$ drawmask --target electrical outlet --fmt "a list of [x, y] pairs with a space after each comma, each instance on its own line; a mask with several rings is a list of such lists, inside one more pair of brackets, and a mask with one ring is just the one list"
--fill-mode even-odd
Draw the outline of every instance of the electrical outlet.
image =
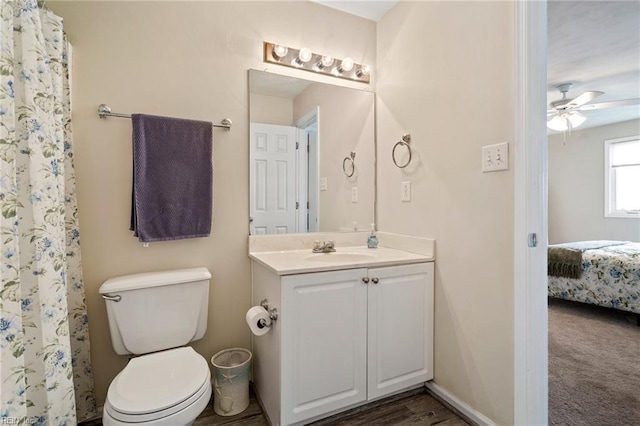
[[352, 187], [351, 192], [351, 202], [353, 203], [357, 203], [358, 201], [358, 188], [356, 187]]
[[509, 157], [508, 150], [508, 142], [497, 144], [482, 147], [482, 172], [491, 172], [495, 171], [508, 170], [508, 161]]
[[404, 181], [406, 182], [401, 182], [401, 200], [404, 202], [410, 202], [411, 200], [411, 182], [409, 181]]

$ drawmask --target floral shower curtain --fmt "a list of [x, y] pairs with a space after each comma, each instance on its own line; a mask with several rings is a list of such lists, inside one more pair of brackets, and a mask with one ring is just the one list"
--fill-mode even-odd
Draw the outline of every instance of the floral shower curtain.
[[0, 239], [1, 245], [0, 286], [0, 424], [72, 425], [97, 415], [93, 391], [84, 290], [82, 278], [70, 124], [70, 102], [68, 44], [62, 30], [62, 20], [50, 11], [38, 9], [37, 0], [0, 0]]

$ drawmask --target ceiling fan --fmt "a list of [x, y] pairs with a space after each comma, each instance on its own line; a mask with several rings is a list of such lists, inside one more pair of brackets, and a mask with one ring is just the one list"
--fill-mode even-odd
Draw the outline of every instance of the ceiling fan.
[[609, 108], [634, 105], [640, 105], [640, 98], [622, 100], [596, 103], [589, 103], [594, 99], [604, 94], [604, 92], [598, 91], [587, 91], [574, 98], [567, 98], [567, 94], [573, 83], [565, 83], [556, 87], [562, 94], [562, 99], [550, 103], [550, 108], [547, 112], [549, 119], [546, 125], [553, 130], [560, 131], [566, 131], [580, 126], [587, 118], [579, 111], [584, 111]]

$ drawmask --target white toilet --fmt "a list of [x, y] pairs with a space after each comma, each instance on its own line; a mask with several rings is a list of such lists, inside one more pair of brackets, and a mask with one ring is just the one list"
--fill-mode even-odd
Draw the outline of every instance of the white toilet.
[[210, 272], [205, 268], [186, 269], [131, 275], [112, 278], [103, 283], [99, 290], [106, 303], [109, 325], [113, 348], [119, 355], [141, 355], [132, 358], [127, 365], [111, 382], [104, 407], [103, 422], [104, 426], [137, 424], [142, 425], [175, 426], [190, 425], [209, 403], [212, 391], [210, 371], [207, 360], [185, 344], [203, 337], [207, 325]]

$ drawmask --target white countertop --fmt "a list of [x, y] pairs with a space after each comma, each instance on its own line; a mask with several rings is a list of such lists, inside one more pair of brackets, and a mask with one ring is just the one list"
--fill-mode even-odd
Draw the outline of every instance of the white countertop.
[[350, 247], [336, 247], [336, 252], [330, 253], [313, 253], [310, 249], [298, 250], [266, 251], [249, 252], [250, 258], [258, 262], [279, 275], [285, 275], [327, 271], [349, 269], [387, 266], [434, 261], [434, 257], [381, 246], [375, 249], [370, 249], [365, 246], [354, 246]]

